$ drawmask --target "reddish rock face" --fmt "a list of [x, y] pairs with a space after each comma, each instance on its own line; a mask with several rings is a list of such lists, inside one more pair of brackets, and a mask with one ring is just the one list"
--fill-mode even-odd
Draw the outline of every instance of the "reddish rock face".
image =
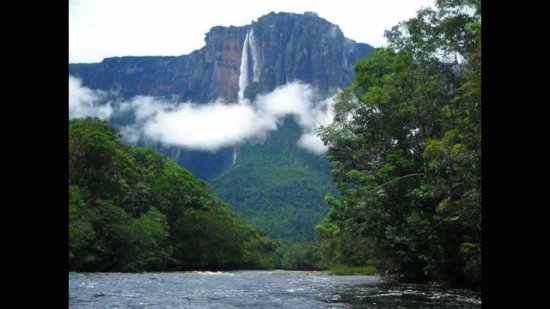
[[293, 80], [300, 80], [313, 85], [323, 91], [328, 91], [346, 86], [353, 78], [353, 64], [374, 49], [370, 45], [355, 42], [344, 37], [339, 27], [313, 14], [271, 13], [261, 17], [250, 25], [239, 27], [214, 27], [206, 34], [204, 47], [187, 55], [172, 57], [124, 57], [108, 58], [100, 63], [92, 64], [69, 64], [69, 74], [79, 77], [87, 87], [106, 90], [117, 89], [123, 97], [130, 98], [136, 95], [148, 95], [172, 98], [176, 97], [183, 101], [208, 102], [221, 98], [227, 102], [237, 102], [238, 84], [243, 45], [248, 31], [253, 28], [257, 54], [262, 63], [259, 74], [259, 81], [254, 87], [256, 92], [264, 93]]
[[240, 65], [244, 38], [246, 35], [247, 27], [231, 27], [227, 28], [221, 27], [214, 27], [206, 36], [205, 59], [205, 63], [209, 64], [212, 63], [213, 67], [210, 81], [212, 98], [222, 98], [227, 102], [237, 102], [238, 83], [240, 70]]

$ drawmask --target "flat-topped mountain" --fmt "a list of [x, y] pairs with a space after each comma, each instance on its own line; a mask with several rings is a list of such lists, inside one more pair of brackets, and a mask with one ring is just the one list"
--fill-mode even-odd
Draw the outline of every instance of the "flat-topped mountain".
[[[329, 95], [348, 85], [353, 79], [353, 65], [375, 49], [370, 45], [356, 42], [345, 37], [339, 27], [311, 12], [302, 14], [286, 13], [270, 13], [245, 26], [212, 27], [205, 37], [205, 46], [187, 55], [175, 56], [122, 57], [106, 58], [101, 63], [69, 64], [69, 74], [81, 79], [84, 87], [116, 92], [125, 100], [139, 95], [157, 97], [176, 102], [192, 102], [202, 104], [218, 100], [230, 104], [270, 92], [278, 87], [294, 81], [299, 81], [312, 85], [321, 95]], [[213, 153], [165, 145], [149, 141], [139, 141], [138, 144], [156, 149], [174, 158], [179, 165], [188, 169], [197, 176], [214, 184], [221, 197], [231, 202], [239, 212], [265, 230], [273, 237], [292, 239], [307, 239], [313, 237], [315, 224], [328, 209], [324, 201], [324, 193], [334, 190], [325, 160], [300, 148], [295, 144], [300, 135], [290, 120], [285, 122], [286, 129], [273, 132], [265, 145], [226, 147]], [[288, 180], [283, 184], [279, 184], [256, 177], [273, 177], [264, 171], [267, 166], [275, 172], [284, 170], [285, 174], [276, 177]], [[292, 212], [295, 220], [288, 220], [280, 226], [274, 226], [269, 218], [281, 218]], [[111, 124], [116, 127], [123, 124], [112, 117]], [[284, 210], [273, 217], [274, 209]], [[252, 173], [255, 178], [255, 183], [248, 181]], [[237, 153], [243, 154], [242, 158], [234, 159]], [[312, 182], [300, 186], [297, 182]], [[262, 200], [268, 209], [262, 208]]]

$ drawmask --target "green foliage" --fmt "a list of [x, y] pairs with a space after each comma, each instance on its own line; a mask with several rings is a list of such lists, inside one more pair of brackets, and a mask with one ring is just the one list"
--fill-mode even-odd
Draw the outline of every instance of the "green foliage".
[[278, 131], [271, 133], [264, 143], [239, 147], [237, 160], [232, 169], [221, 175], [212, 182], [216, 191], [223, 200], [234, 206], [237, 212], [254, 225], [265, 231], [269, 237], [276, 239], [299, 241], [313, 240], [315, 233], [314, 227], [326, 213], [328, 209], [323, 196], [328, 192], [336, 192], [326, 168], [326, 159], [317, 157], [300, 148], [296, 144], [302, 133], [301, 129], [292, 119], [287, 119], [280, 127]]
[[322, 255], [321, 249], [318, 241], [300, 242], [278, 241], [273, 241], [265, 244], [268, 246], [263, 249], [264, 254], [261, 258], [261, 263], [256, 267], [260, 269], [275, 269], [298, 270], [322, 270], [327, 269], [327, 265], [326, 265]]
[[269, 266], [264, 262], [275, 249], [274, 245], [263, 237], [258, 230], [241, 219], [202, 182], [170, 160], [166, 161], [160, 154], [150, 150], [122, 144], [116, 132], [104, 122], [88, 119], [74, 119], [69, 122], [69, 255], [70, 271], [145, 271], [258, 267]]
[[92, 225], [95, 216], [95, 212], [91, 209], [87, 209], [80, 193], [78, 187], [70, 185], [69, 188], [69, 262], [70, 266], [80, 267], [82, 261], [90, 258], [86, 249], [91, 243], [95, 237], [95, 232]]
[[292, 243], [284, 242], [277, 250], [280, 257], [278, 268], [293, 270], [316, 270], [325, 269], [326, 265], [323, 262], [320, 250], [317, 243], [313, 242]]
[[167, 223], [165, 215], [155, 208], [152, 208], [140, 217], [132, 222], [130, 227], [131, 237], [129, 240], [133, 249], [137, 249], [133, 254], [132, 259], [134, 264], [132, 268], [143, 270], [150, 270], [161, 269], [170, 259], [172, 252], [170, 244], [169, 233], [170, 228]]
[[345, 265], [336, 265], [329, 268], [329, 273], [332, 275], [363, 275], [367, 276], [374, 275], [377, 273], [376, 267], [372, 266], [373, 265], [367, 266], [354, 266], [356, 267]]
[[341, 93], [335, 106], [336, 114], [334, 124], [321, 129], [322, 139], [331, 146], [329, 150], [331, 171], [341, 193], [340, 197], [326, 196], [331, 209], [317, 228], [322, 240], [321, 247], [329, 264], [362, 265], [375, 264], [378, 270], [389, 278], [411, 282], [441, 281], [450, 284], [475, 287], [480, 285], [481, 179], [480, 167], [481, 105], [481, 40], [480, 1], [437, 1], [438, 10], [427, 9], [419, 11], [416, 17], [402, 23], [385, 33], [390, 45], [371, 54], [355, 66], [356, 75], [352, 84]]

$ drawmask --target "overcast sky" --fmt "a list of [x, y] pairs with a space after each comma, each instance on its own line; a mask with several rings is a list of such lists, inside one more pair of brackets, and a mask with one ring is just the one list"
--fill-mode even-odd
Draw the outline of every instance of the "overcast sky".
[[212, 26], [243, 26], [272, 11], [302, 13], [306, 11], [312, 11], [332, 23], [339, 25], [345, 36], [359, 42], [367, 43], [377, 47], [385, 45], [384, 31], [401, 21], [413, 17], [421, 7], [433, 7], [433, 0], [205, 0], [69, 0], [69, 62], [98, 62], [106, 57], [132, 55], [184, 55], [204, 46], [204, 35]]

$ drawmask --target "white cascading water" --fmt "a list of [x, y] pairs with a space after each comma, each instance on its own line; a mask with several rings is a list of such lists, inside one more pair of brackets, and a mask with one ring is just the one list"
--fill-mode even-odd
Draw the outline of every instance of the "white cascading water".
[[[245, 104], [244, 99], [244, 91], [248, 85], [248, 50], [249, 32], [247, 32], [243, 45], [242, 50], [240, 69], [239, 75], [238, 86], [238, 104]], [[235, 164], [237, 157], [237, 153], [236, 148], [234, 148], [232, 166]]]
[[249, 30], [247, 33], [243, 45], [242, 52], [240, 68], [238, 96], [238, 100], [240, 104], [244, 104], [244, 93], [250, 81], [249, 76], [249, 58], [248, 49], [250, 48], [251, 57], [252, 63], [252, 71], [253, 75], [252, 82], [259, 82], [259, 79], [261, 71], [261, 65], [258, 52], [256, 40], [254, 36], [253, 29]]
[[249, 40], [249, 44], [252, 56], [253, 78], [253, 82], [259, 82], [259, 80], [261, 69], [261, 65], [258, 53], [256, 40], [253, 33], [253, 29], [251, 29], [250, 34]]
[[239, 85], [238, 94], [238, 100], [239, 104], [244, 104], [244, 92], [248, 84], [248, 54], [249, 36], [249, 32], [247, 32], [244, 43], [243, 44], [241, 60], [240, 69], [239, 81], [238, 87]]

